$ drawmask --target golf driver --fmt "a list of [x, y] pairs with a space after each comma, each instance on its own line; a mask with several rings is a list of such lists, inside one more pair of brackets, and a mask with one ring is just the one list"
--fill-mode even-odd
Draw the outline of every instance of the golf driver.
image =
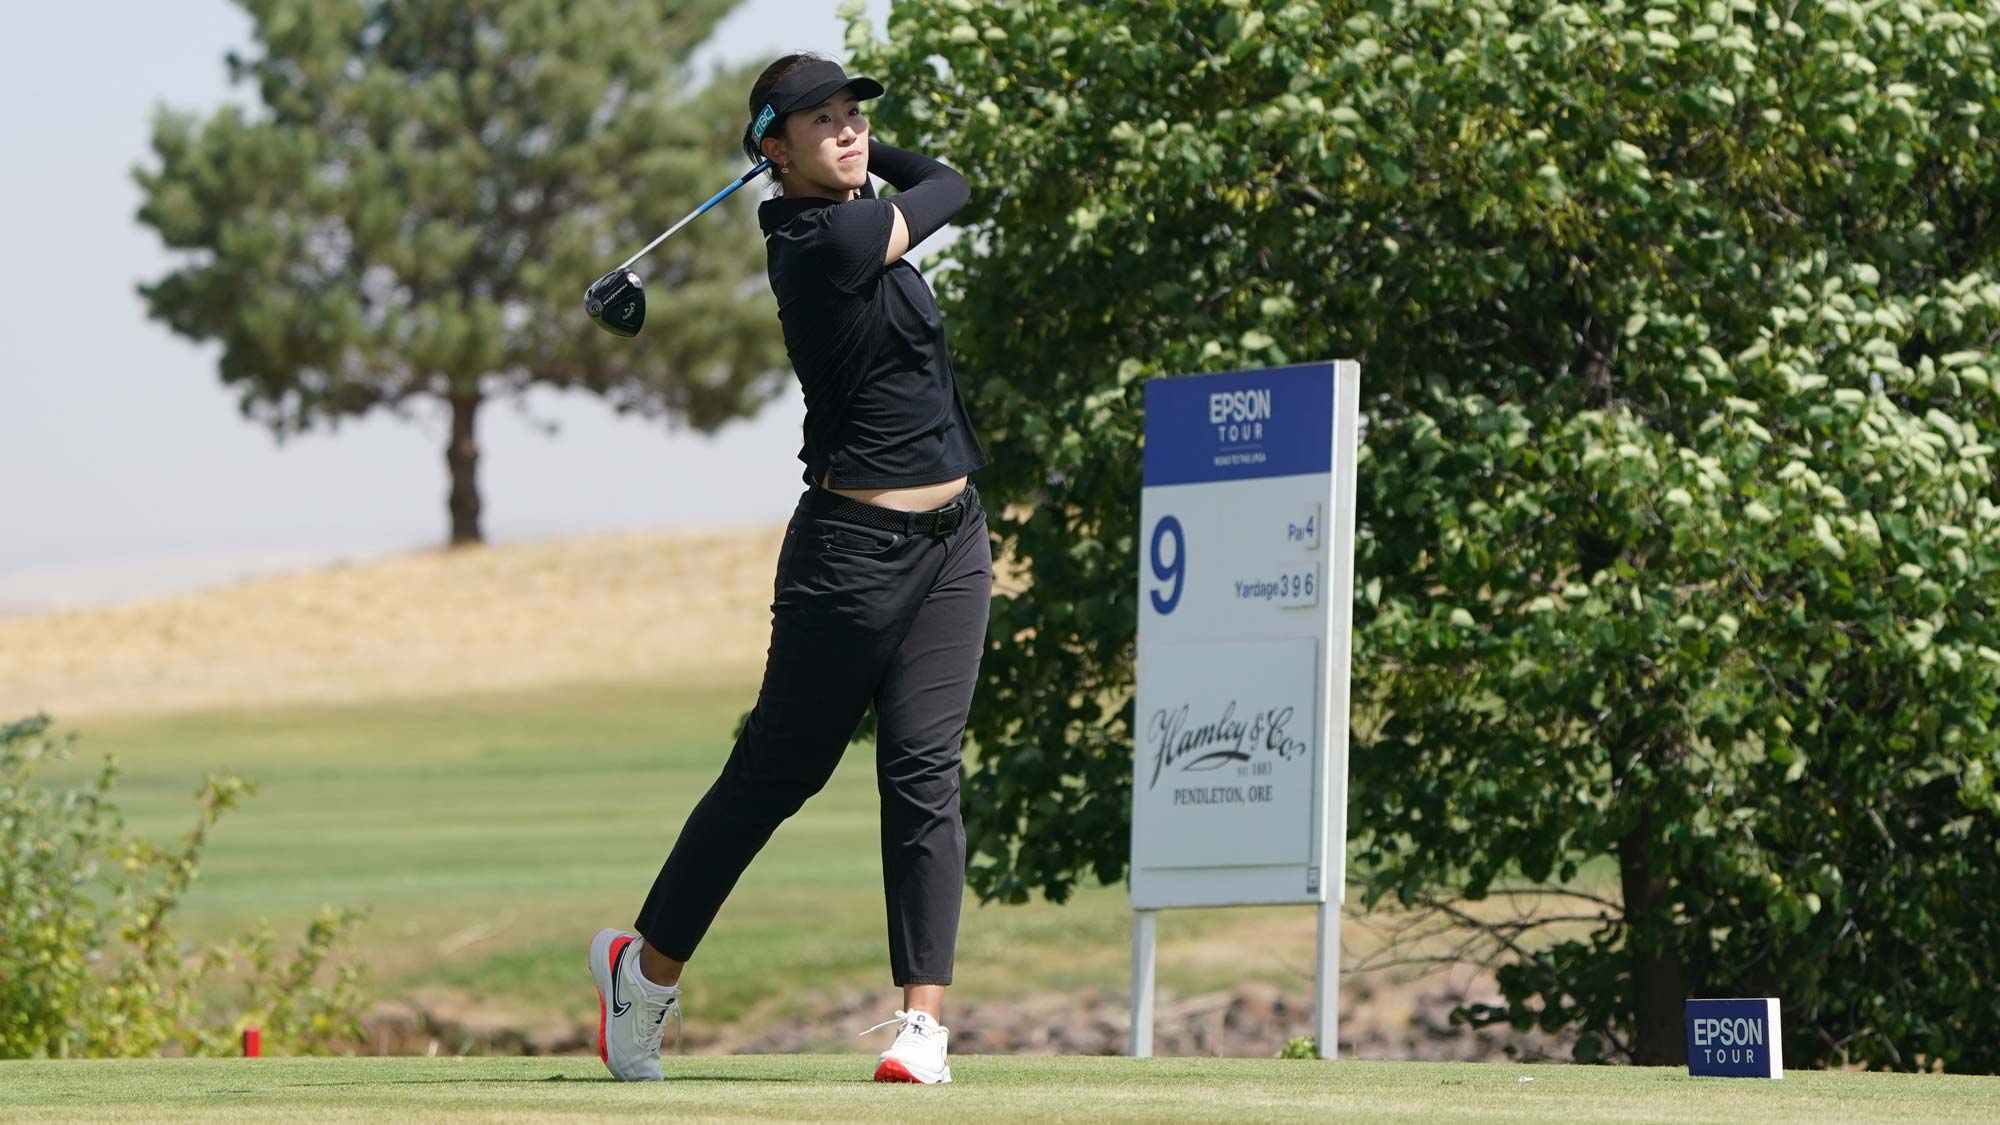
[[658, 236], [619, 266], [591, 284], [586, 290], [584, 306], [589, 317], [605, 330], [622, 337], [634, 337], [643, 325], [645, 310], [644, 293], [639, 275], [629, 269], [632, 264], [747, 182], [770, 167], [770, 162], [764, 159]]

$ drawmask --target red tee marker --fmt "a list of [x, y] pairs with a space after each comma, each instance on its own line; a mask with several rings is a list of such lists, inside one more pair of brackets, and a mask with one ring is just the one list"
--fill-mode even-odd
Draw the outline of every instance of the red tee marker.
[[255, 1027], [245, 1028], [242, 1034], [242, 1045], [243, 1057], [250, 1058], [259, 1057], [261, 1049], [261, 1033], [259, 1028]]

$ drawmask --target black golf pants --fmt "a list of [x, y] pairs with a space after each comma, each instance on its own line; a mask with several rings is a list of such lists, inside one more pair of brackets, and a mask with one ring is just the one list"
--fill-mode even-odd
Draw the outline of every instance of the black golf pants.
[[950, 984], [967, 848], [959, 807], [960, 749], [986, 632], [993, 577], [987, 525], [975, 491], [967, 484], [965, 521], [942, 535], [881, 530], [827, 514], [842, 498], [818, 488], [807, 490], [787, 527], [774, 582], [773, 629], [759, 696], [718, 778], [691, 813], [652, 887], [635, 926], [653, 948], [677, 961], [689, 960], [739, 877], [779, 824], [826, 784], [871, 701], [876, 710], [882, 858], [891, 967], [896, 985]]

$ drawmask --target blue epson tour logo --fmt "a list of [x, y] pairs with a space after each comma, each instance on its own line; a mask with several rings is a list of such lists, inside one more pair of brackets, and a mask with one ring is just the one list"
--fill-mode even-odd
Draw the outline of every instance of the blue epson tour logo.
[[1689, 1074], [1694, 1075], [1778, 1078], [1782, 1076], [1782, 1047], [1779, 1020], [1779, 1001], [1775, 998], [1687, 1000], [1685, 1013]]
[[1214, 465], [1260, 464], [1267, 459], [1263, 447], [1265, 422], [1273, 419], [1273, 392], [1269, 387], [1213, 393], [1209, 394], [1209, 421], [1215, 430], [1218, 447]]
[[1330, 473], [1334, 464], [1336, 388], [1333, 365], [1323, 363], [1150, 379], [1145, 384], [1146, 424], [1142, 479], [1147, 487]]

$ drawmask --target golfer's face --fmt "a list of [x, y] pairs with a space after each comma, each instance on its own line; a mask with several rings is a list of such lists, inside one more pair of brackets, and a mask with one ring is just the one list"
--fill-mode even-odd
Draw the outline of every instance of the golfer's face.
[[842, 91], [824, 104], [791, 114], [787, 122], [787, 134], [791, 144], [794, 170], [829, 189], [855, 189], [866, 183], [868, 160], [868, 123], [859, 102], [851, 92]]

